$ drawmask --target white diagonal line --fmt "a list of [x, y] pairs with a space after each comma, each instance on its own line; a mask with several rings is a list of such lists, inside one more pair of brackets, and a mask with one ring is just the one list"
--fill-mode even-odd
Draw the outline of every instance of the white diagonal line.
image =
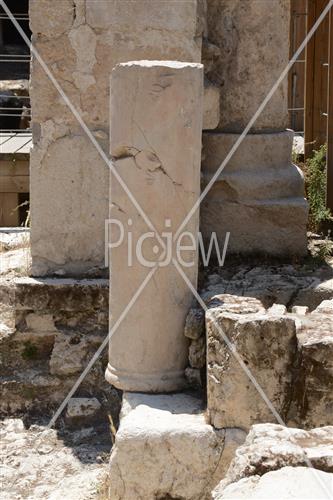
[[[230, 340], [214, 317], [213, 318], [214, 324], [232, 354], [235, 358], [266, 404], [269, 409], [281, 426], [288, 427], [273, 405], [258, 382], [244, 362], [240, 355], [238, 353], [235, 345]], [[178, 262], [173, 257], [172, 261], [177, 270], [191, 291], [193, 295], [205, 312], [209, 309], [190, 281]], [[326, 485], [318, 473], [317, 469], [314, 468], [311, 461], [307, 456], [301, 445], [300, 447], [304, 454], [304, 460], [306, 464], [313, 472], [318, 482], [327, 496], [328, 499], [331, 499], [331, 492], [327, 489]]]
[[173, 239], [176, 240], [181, 232], [200, 205], [202, 201], [210, 190], [212, 186], [218, 178], [223, 170], [239, 147], [270, 100], [288, 73], [290, 69], [303, 51], [321, 23], [333, 5], [333, 0], [330, 0], [329, 2], [307, 35], [304, 40], [286, 66], [279, 77], [246, 126], [215, 173], [203, 191], [200, 196], [179, 227]]
[[109, 333], [103, 341], [75, 383], [54, 414], [47, 427], [50, 428], [54, 425], [56, 421], [64, 409], [68, 402], [88, 373], [103, 351], [107, 345], [112, 336], [116, 331], [123, 320], [135, 302], [158, 268], [157, 265], [153, 268], [152, 268], [131, 299], [117, 320], [112, 328], [110, 329]]
[[0, 0], [0, 4], [15, 27], [29, 48], [31, 52], [36, 58], [46, 74], [66, 104], [69, 108], [83, 130], [111, 171], [147, 225], [155, 234], [157, 239], [164, 250], [165, 250], [165, 244], [156, 229], [127, 186], [120, 175], [115, 168], [111, 159], [109, 159], [75, 107], [70, 100], [52, 73], [19, 24], [7, 6], [4, 0]]

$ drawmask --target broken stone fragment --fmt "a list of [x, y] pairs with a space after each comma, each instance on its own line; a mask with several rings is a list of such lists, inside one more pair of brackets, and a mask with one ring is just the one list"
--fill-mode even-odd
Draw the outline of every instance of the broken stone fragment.
[[285, 305], [281, 304], [273, 304], [268, 310], [269, 313], [279, 315], [277, 316], [281, 316], [284, 315], [287, 311], [287, 309]]
[[71, 398], [68, 402], [66, 414], [66, 419], [69, 423], [76, 424], [78, 423], [83, 424], [90, 424], [101, 416], [101, 405], [97, 398]]
[[306, 458], [310, 460], [313, 468], [328, 472], [333, 472], [333, 426], [317, 428], [308, 431], [300, 429], [286, 427], [276, 424], [258, 424], [251, 427], [244, 443], [237, 450], [224, 479], [220, 484], [221, 491], [228, 485], [246, 477], [260, 475], [279, 468], [289, 466], [295, 467], [307, 465]]
[[196, 388], [201, 388], [202, 386], [201, 370], [195, 368], [187, 367], [185, 371], [185, 375], [186, 379], [191, 387]]
[[197, 339], [205, 334], [205, 311], [201, 308], [192, 308], [189, 312], [186, 318], [184, 332], [185, 336], [191, 339]]
[[323, 301], [312, 313], [307, 315], [299, 322], [297, 330], [298, 354], [298, 368], [293, 385], [292, 404], [289, 417], [292, 423], [308, 428], [333, 424], [333, 306], [333, 299]]
[[331, 315], [332, 321], [333, 319], [333, 298], [331, 299], [323, 300], [317, 307], [313, 312], [314, 313], [319, 313], [327, 315]]
[[306, 306], [293, 306], [292, 309], [292, 313], [295, 314], [302, 316], [304, 316], [309, 312], [309, 308]]
[[189, 360], [191, 367], [199, 369], [203, 368], [206, 364], [206, 338], [203, 336], [190, 342], [189, 351]]
[[87, 357], [91, 351], [95, 350], [104, 339], [98, 335], [91, 335], [86, 338], [77, 333], [69, 334], [58, 332], [55, 338], [54, 346], [49, 363], [51, 374], [60, 376], [69, 375], [80, 372], [85, 368]]

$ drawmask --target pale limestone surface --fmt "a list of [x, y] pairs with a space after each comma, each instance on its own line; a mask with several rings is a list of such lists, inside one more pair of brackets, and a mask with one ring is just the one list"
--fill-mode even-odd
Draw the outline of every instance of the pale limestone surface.
[[[203, 68], [201, 64], [160, 61], [138, 61], [118, 65], [112, 72], [111, 87], [111, 152], [116, 170], [130, 189], [144, 212], [149, 218], [159, 234], [166, 230], [174, 234], [199, 196], [203, 81]], [[159, 267], [110, 339], [109, 365], [106, 374], [107, 380], [123, 390], [156, 392], [177, 390], [183, 386], [187, 357], [187, 341], [183, 334], [184, 321], [192, 300], [192, 292], [171, 262]], [[146, 241], [141, 252], [134, 252], [132, 266], [128, 260], [129, 245], [127, 236], [128, 220], [131, 219], [132, 247], [136, 248], [141, 237], [151, 230], [113, 175], [111, 181], [111, 204], [110, 217], [121, 222], [125, 230], [125, 237], [122, 243], [111, 250], [111, 319], [111, 327], [115, 324], [125, 308], [154, 265], [162, 255], [162, 248], [153, 232]], [[194, 264], [183, 269], [189, 280], [196, 288], [197, 272], [197, 251], [191, 250], [181, 255], [186, 261]], [[197, 210], [184, 229], [196, 237], [198, 229], [199, 215]], [[119, 238], [119, 230], [111, 225], [111, 243]], [[171, 254], [176, 257], [175, 248]]]
[[333, 427], [329, 426], [312, 429], [308, 431], [295, 428], [290, 428], [275, 424], [265, 424], [253, 425], [243, 444], [237, 449], [226, 475], [217, 488], [221, 493], [225, 487], [246, 477], [260, 475], [287, 466], [297, 467], [307, 465], [305, 460], [310, 459], [313, 468], [327, 472], [333, 472]]
[[108, 451], [107, 439], [105, 435], [98, 437], [92, 427], [80, 430], [72, 430], [70, 434], [70, 441], [58, 435], [56, 430], [34, 425], [26, 429], [21, 419], [3, 419], [0, 424], [1, 448], [0, 446], [2, 484], [1, 488], [2, 498], [8, 500], [98, 500], [99, 492], [104, 489], [106, 477], [106, 468], [105, 459]]
[[269, 472], [261, 476], [253, 476], [249, 478], [245, 478], [236, 483], [231, 484], [221, 493], [214, 496], [214, 500], [248, 499], [277, 500], [283, 499], [286, 500], [328, 500], [333, 493], [332, 484], [333, 478], [333, 474], [317, 471], [307, 467], [285, 467], [280, 470]]
[[[214, 63], [208, 74], [209, 79], [221, 86], [221, 115], [219, 128], [225, 131], [234, 132], [241, 132], [266, 96], [288, 62], [289, 54], [290, 0], [276, 0], [272, 1], [254, 0], [207, 0], [207, 14], [208, 36], [209, 42], [217, 47], [215, 51]], [[286, 78], [254, 125], [255, 130], [284, 130], [288, 125], [288, 83]]]
[[90, 417], [96, 414], [100, 409], [101, 405], [97, 398], [71, 398], [68, 402], [66, 415], [71, 418], [80, 417]]
[[[264, 134], [251, 134], [246, 137], [220, 174], [201, 205], [201, 230], [206, 241], [208, 241], [212, 232], [216, 233], [222, 249], [226, 232], [230, 232], [228, 252], [255, 253], [278, 255], [303, 255], [306, 251], [306, 228], [308, 209], [307, 203], [304, 198], [304, 181], [302, 173], [291, 161], [291, 152], [293, 137], [292, 131]], [[239, 136], [235, 134], [212, 132], [203, 135], [203, 186], [207, 185], [224, 160]], [[289, 218], [292, 211], [293, 217]]]
[[230, 350], [226, 342], [231, 342], [243, 363], [278, 413], [283, 416], [288, 406], [291, 381], [291, 375], [290, 366], [294, 359], [296, 348], [296, 329], [294, 321], [287, 317], [266, 313], [238, 314], [225, 312], [217, 307], [207, 310], [206, 315], [207, 347], [207, 404], [210, 422], [217, 428], [230, 427], [239, 427], [247, 429], [254, 423], [263, 422], [275, 422], [276, 418], [246, 373], [244, 368]]
[[296, 422], [298, 426], [300, 421], [304, 427], [308, 428], [333, 424], [333, 299], [325, 300], [310, 314], [300, 316], [296, 319], [297, 331], [298, 357], [299, 361], [298, 372], [295, 379], [293, 403], [290, 414], [290, 419], [292, 423]]
[[[235, 449], [245, 438], [244, 433], [237, 430], [217, 431], [206, 423], [201, 408], [201, 401], [185, 394], [163, 395], [125, 394], [121, 420], [110, 462], [110, 487], [109, 498], [113, 500], [152, 500], [159, 498], [181, 498], [195, 500], [202, 500], [210, 498], [210, 492], [223, 475]], [[224, 460], [224, 449], [226, 445], [226, 457]]]
[[[30, 19], [34, 45], [60, 85], [87, 125], [106, 154], [109, 150], [109, 81], [111, 70], [117, 63], [137, 59], [171, 59], [201, 62], [201, 34], [202, 28], [201, 9], [196, 0], [173, 2], [172, 10], [165, 0], [132, 2], [125, 1], [65, 0], [54, 2], [46, 0], [31, 0], [30, 5]], [[82, 274], [95, 267], [104, 267], [104, 222], [108, 213], [108, 186], [109, 170], [44, 72], [37, 60], [33, 57], [31, 72], [31, 84], [32, 124], [34, 145], [31, 156], [31, 238], [33, 269], [34, 275], [41, 275], [59, 270], [68, 273]]]

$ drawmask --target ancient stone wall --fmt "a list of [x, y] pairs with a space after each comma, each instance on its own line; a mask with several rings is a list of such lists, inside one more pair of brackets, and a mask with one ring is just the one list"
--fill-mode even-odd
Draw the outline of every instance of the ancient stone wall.
[[[196, 0], [173, 2], [171, 10], [169, 2], [144, 0], [139, 2], [120, 1], [68, 0], [53, 2], [46, 0], [31, 0], [30, 5], [30, 20], [34, 45], [67, 96], [93, 134], [103, 151], [109, 152], [109, 81], [112, 68], [119, 62], [142, 59], [162, 59], [201, 62], [201, 11]], [[108, 213], [108, 168], [43, 70], [37, 59], [33, 57], [31, 72], [31, 90], [32, 124], [34, 145], [31, 157], [31, 239], [33, 267], [33, 274], [38, 275], [53, 272], [85, 273], [104, 264], [104, 222]]]
[[[0, 280], [0, 347], [1, 351], [0, 370], [1, 403], [0, 410], [1, 415], [11, 415], [22, 412], [30, 414], [41, 412], [47, 414], [61, 403], [107, 335], [108, 329], [108, 281], [103, 279], [89, 280], [57, 279], [38, 279], [24, 277], [13, 280]], [[116, 390], [105, 381], [106, 349], [97, 361], [76, 392], [76, 396], [95, 396], [110, 399], [111, 412], [117, 412], [117, 403]]]
[[[215, 171], [289, 60], [289, 0], [220, 0], [173, 2], [143, 0], [139, 2], [117, 1], [70, 0], [54, 3], [44, 0], [31, 0], [30, 7], [31, 27], [36, 48], [104, 152], [108, 155], [109, 109], [109, 78], [112, 68], [119, 62], [147, 59], [203, 62], [205, 67], [204, 130], [218, 128], [213, 140], [204, 132], [203, 189], [210, 180], [212, 162]], [[31, 159], [31, 237], [33, 274], [98, 272], [103, 267], [104, 243], [104, 222], [107, 213], [109, 169], [41, 67], [33, 56], [31, 80], [32, 123], [34, 143]], [[253, 127], [252, 132], [261, 133], [254, 148], [250, 137], [246, 140], [236, 166], [236, 175], [230, 178], [228, 168], [220, 175], [202, 205], [201, 226], [206, 237], [214, 230], [222, 242], [227, 231], [232, 232], [228, 251], [249, 253], [258, 251], [271, 254], [304, 253], [306, 247], [305, 232], [307, 206], [304, 199], [302, 174], [291, 164], [291, 141], [287, 145], [283, 133], [288, 123], [287, 100], [287, 79], [285, 79]], [[280, 149], [284, 150], [286, 159], [272, 171], [271, 164]], [[249, 152], [258, 162], [249, 170], [244, 159]], [[249, 184], [251, 188], [244, 197], [244, 188]], [[288, 183], [293, 176], [292, 190]], [[286, 216], [291, 210], [293, 219]]]

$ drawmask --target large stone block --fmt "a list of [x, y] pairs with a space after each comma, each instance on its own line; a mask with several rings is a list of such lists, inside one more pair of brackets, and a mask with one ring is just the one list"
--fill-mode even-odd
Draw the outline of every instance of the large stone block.
[[[291, 378], [291, 367], [295, 359], [296, 347], [296, 327], [293, 319], [273, 314], [259, 312], [245, 315], [225, 312], [217, 307], [207, 310], [206, 315], [207, 349], [207, 404], [210, 421], [216, 428], [229, 427], [239, 427], [247, 429], [254, 423], [265, 422], [276, 422], [276, 418], [262, 397], [260, 390], [264, 393], [274, 408], [284, 419], [290, 403]], [[232, 353], [225, 340], [224, 335], [231, 343], [239, 359]], [[255, 383], [249, 377], [244, 369], [248, 370]], [[241, 358], [243, 366], [239, 363]]]
[[210, 491], [223, 475], [238, 444], [243, 442], [245, 437], [241, 430], [234, 429], [218, 431], [206, 423], [200, 400], [184, 394], [161, 395], [128, 394], [124, 394], [120, 426], [116, 438], [110, 461], [110, 485], [109, 498], [113, 500], [154, 500], [158, 498], [179, 498], [191, 500], [202, 500], [210, 498]]
[[[34, 45], [71, 102], [94, 135], [101, 148], [108, 154], [109, 148], [108, 138], [110, 116], [108, 107], [110, 71], [118, 63], [138, 59], [201, 61], [201, 39], [202, 23], [200, 9], [197, 0], [173, 3], [172, 8], [164, 0], [132, 2], [126, 1], [65, 0], [53, 3], [46, 0], [30, 0], [30, 19]], [[31, 227], [32, 271], [33, 275], [43, 275], [61, 271], [71, 275], [92, 272], [104, 267], [104, 223], [108, 213], [108, 181], [109, 169], [81, 128], [76, 119], [33, 55], [31, 69], [31, 87], [32, 123], [34, 146], [31, 158]]]
[[308, 467], [285, 467], [279, 470], [269, 472], [261, 476], [253, 476], [249, 478], [245, 478], [236, 483], [231, 484], [224, 490], [213, 496], [214, 500], [249, 499], [253, 499], [278, 500], [282, 498], [285, 500], [301, 500], [308, 499], [325, 500], [329, 498], [332, 491], [332, 484], [333, 474], [326, 473], [321, 471], [315, 471]]
[[[141, 61], [121, 64], [112, 71], [111, 90], [111, 152], [116, 169], [159, 234], [166, 230], [174, 234], [199, 196], [200, 178], [203, 78], [203, 68], [201, 64], [159, 61]], [[110, 361], [106, 376], [111, 383], [125, 390], [154, 392], [178, 390], [183, 384], [187, 358], [187, 341], [183, 334], [184, 322], [192, 300], [192, 293], [170, 260], [166, 260], [132, 306], [110, 340]], [[119, 245], [111, 250], [111, 327], [115, 324], [137, 290], [162, 255], [160, 243], [117, 180], [113, 175], [111, 181], [111, 218], [116, 220], [123, 226], [125, 234], [130, 230], [133, 244], [125, 236]], [[197, 273], [197, 251], [191, 250], [183, 258], [194, 263], [185, 269], [189, 281], [196, 287]], [[198, 230], [199, 215], [197, 211], [184, 228], [195, 238]], [[111, 225], [111, 242], [118, 239], [119, 230]], [[136, 248], [130, 263], [128, 256], [132, 248]], [[146, 238], [145, 245], [138, 247], [142, 237]], [[171, 253], [176, 257], [175, 250]]]
[[[208, 74], [210, 80], [219, 84], [221, 88], [221, 114], [219, 128], [225, 131], [234, 132], [240, 132], [252, 117], [288, 63], [289, 57], [290, 0], [276, 0], [270, 1], [254, 0], [207, 0], [207, 10], [208, 40], [221, 50], [214, 56], [214, 63]], [[282, 130], [288, 126], [288, 82], [286, 77], [262, 113], [258, 118], [254, 126], [255, 130]]]
[[[307, 242], [306, 237], [306, 227], [308, 210], [304, 195], [304, 180], [301, 172], [291, 161], [293, 131], [267, 134], [251, 134], [246, 137], [218, 177], [202, 203], [201, 210], [201, 230], [205, 240], [209, 240], [211, 233], [215, 231], [222, 247], [226, 232], [230, 232], [228, 251], [236, 253], [260, 253], [276, 255], [305, 254]], [[203, 180], [204, 186], [209, 182], [239, 137], [237, 134], [224, 134], [211, 132], [203, 135]]]
[[298, 367], [293, 386], [293, 399], [289, 418], [292, 424], [301, 425], [308, 428], [333, 424], [333, 299], [323, 301], [321, 305], [310, 314], [297, 319]]

